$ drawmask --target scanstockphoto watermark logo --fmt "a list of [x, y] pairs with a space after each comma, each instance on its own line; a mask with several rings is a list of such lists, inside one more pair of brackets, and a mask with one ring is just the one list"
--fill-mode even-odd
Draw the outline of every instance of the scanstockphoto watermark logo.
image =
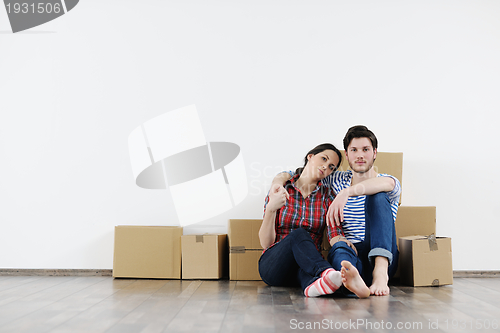
[[146, 189], [169, 189], [181, 226], [186, 226], [200, 222], [218, 215], [233, 208], [244, 200], [248, 193], [247, 176], [241, 150], [237, 144], [230, 142], [209, 142], [205, 137], [202, 125], [195, 105], [191, 105], [165, 113], [147, 121], [136, 128], [130, 133], [128, 143], [132, 169], [137, 186]]
[[382, 320], [378, 321], [366, 319], [352, 319], [340, 321], [325, 319], [321, 321], [302, 321], [295, 319], [291, 319], [289, 325], [290, 330], [302, 330], [306, 331], [313, 330], [338, 331], [389, 331], [393, 330], [397, 332], [402, 331], [421, 331], [428, 332], [442, 330], [446, 331], [451, 330], [454, 332], [469, 332], [472, 330], [483, 330], [486, 332], [490, 330], [498, 330], [499, 326], [499, 319], [470, 319], [466, 320], [448, 319], [429, 319], [422, 321], [388, 321]]
[[294, 172], [298, 166], [284, 165], [279, 166], [277, 165], [269, 165], [265, 163], [261, 162], [251, 162], [249, 169], [249, 194], [252, 196], [259, 196], [263, 198], [266, 196], [271, 186], [273, 178], [282, 172], [286, 172], [290, 171]]
[[42, 1], [26, 0], [4, 0], [4, 3], [13, 33], [15, 33], [29, 29], [43, 24], [53, 20], [67, 13], [71, 10], [78, 4], [79, 0], [46, 0]]

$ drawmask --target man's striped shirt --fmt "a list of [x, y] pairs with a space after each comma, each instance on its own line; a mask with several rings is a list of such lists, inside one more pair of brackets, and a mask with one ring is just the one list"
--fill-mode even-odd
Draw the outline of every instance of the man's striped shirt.
[[[363, 241], [365, 236], [365, 200], [366, 196], [354, 196], [349, 198], [344, 208], [344, 222], [342, 223], [342, 227], [345, 237], [353, 243], [355, 243]], [[346, 188], [350, 187], [353, 175], [352, 170], [346, 171], [337, 171], [327, 177], [323, 181], [323, 182], [334, 189], [335, 194]], [[401, 192], [401, 186], [398, 179], [388, 174], [378, 174], [377, 177], [391, 177], [395, 182], [395, 186], [393, 190], [387, 193], [390, 201], [394, 221], [395, 221], [398, 209], [399, 200]]]

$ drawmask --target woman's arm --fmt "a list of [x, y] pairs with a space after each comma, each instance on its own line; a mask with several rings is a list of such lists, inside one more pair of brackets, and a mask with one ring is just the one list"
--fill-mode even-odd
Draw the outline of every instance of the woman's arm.
[[261, 245], [265, 250], [274, 243], [276, 238], [275, 223], [276, 215], [278, 210], [286, 204], [286, 197], [285, 193], [288, 194], [282, 186], [278, 184], [273, 184], [270, 191], [268, 196], [269, 200], [266, 206], [264, 215], [263, 222], [259, 231], [259, 237]]
[[271, 212], [271, 210], [267, 209], [264, 216], [263, 222], [259, 231], [259, 237], [261, 246], [266, 249], [274, 243], [276, 237], [275, 226], [276, 211]]

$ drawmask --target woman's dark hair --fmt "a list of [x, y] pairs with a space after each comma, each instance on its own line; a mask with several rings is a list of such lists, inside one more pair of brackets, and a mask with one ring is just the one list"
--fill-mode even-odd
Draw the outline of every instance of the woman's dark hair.
[[377, 149], [378, 143], [378, 141], [374, 133], [371, 131], [365, 126], [361, 125], [350, 127], [346, 134], [344, 138], [343, 143], [345, 151], [347, 151], [349, 145], [354, 138], [364, 138], [364, 137], [368, 138], [371, 142], [374, 149]]
[[304, 168], [307, 164], [308, 160], [308, 157], [310, 154], [315, 155], [322, 152], [326, 150], [331, 150], [335, 152], [338, 156], [339, 157], [339, 161], [337, 165], [335, 167], [334, 171], [339, 167], [342, 161], [342, 155], [340, 151], [332, 144], [328, 143], [324, 143], [317, 146], [311, 150], [307, 153], [304, 159], [304, 166], [300, 168], [296, 169], [295, 173], [299, 175], [300, 176]]

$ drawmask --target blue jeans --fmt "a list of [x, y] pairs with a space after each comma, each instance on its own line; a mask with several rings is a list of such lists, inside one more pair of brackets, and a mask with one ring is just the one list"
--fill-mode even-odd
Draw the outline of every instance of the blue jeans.
[[300, 286], [304, 290], [317, 279], [320, 277], [322, 272], [327, 269], [332, 267], [321, 255], [318, 251], [309, 233], [305, 229], [299, 228], [294, 230], [282, 240], [278, 243], [264, 252], [259, 261], [259, 272], [262, 279], [266, 284], [273, 286]]
[[341, 241], [334, 244], [328, 255], [328, 260], [335, 270], [341, 270], [341, 261], [346, 260], [352, 263], [358, 270], [363, 279], [368, 286], [372, 284], [372, 275], [375, 259], [378, 256], [386, 257], [389, 262], [388, 274], [391, 278], [395, 273], [397, 269], [399, 253], [397, 248], [397, 244], [394, 220], [389, 199], [385, 192], [381, 192], [373, 195], [366, 196], [365, 205], [365, 237], [363, 241], [354, 244], [358, 252], [358, 257], [355, 253], [345, 242]]

